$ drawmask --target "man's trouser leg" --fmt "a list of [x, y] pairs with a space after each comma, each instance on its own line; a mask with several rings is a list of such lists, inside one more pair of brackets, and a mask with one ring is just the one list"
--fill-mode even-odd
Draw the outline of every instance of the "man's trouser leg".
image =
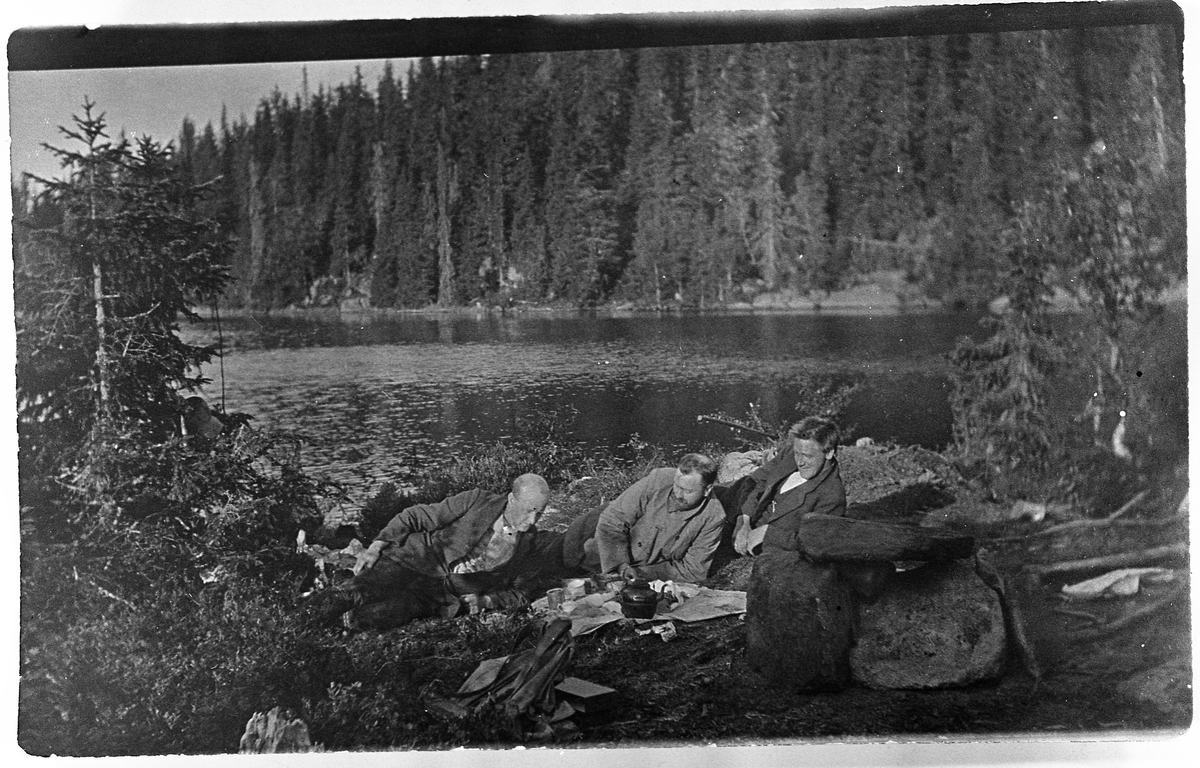
[[534, 579], [560, 579], [565, 577], [564, 568], [564, 534], [560, 532], [542, 531], [535, 531], [525, 536], [510, 562], [500, 567], [516, 578], [524, 577]]
[[586, 545], [588, 541], [594, 539], [597, 526], [602, 510], [598, 508], [576, 518], [565, 532], [562, 547], [562, 559], [569, 576], [579, 576], [600, 571], [599, 553], [593, 548], [589, 551]]
[[391, 629], [418, 618], [426, 618], [441, 615], [453, 615], [457, 604], [457, 599], [447, 593], [444, 578], [419, 573], [381, 557], [373, 567], [355, 576], [348, 588], [354, 594], [356, 606], [348, 615], [348, 626], [360, 629]]

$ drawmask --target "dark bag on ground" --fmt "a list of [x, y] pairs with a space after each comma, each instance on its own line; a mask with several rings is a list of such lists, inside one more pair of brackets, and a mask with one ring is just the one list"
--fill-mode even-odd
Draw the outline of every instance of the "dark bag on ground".
[[556, 700], [555, 685], [566, 677], [566, 669], [574, 654], [574, 641], [570, 632], [571, 622], [565, 619], [556, 619], [549, 622], [533, 622], [524, 628], [514, 644], [514, 649], [526, 644], [536, 636], [536, 644], [507, 656], [482, 662], [451, 698], [468, 710], [477, 712], [487, 709], [498, 711], [518, 726], [523, 735], [541, 739], [561, 734], [564, 729], [560, 724], [574, 712], [568, 704]]

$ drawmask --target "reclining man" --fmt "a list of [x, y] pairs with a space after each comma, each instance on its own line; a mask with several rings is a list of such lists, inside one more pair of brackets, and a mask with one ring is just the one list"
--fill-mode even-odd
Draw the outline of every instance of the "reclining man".
[[716, 462], [704, 455], [692, 453], [684, 456], [676, 468], [656, 469], [630, 487], [606, 507], [576, 518], [564, 535], [562, 559], [567, 571], [614, 574], [624, 579], [671, 580], [696, 583], [706, 578], [722, 534], [726, 511], [711, 492], [718, 470]]
[[454, 495], [439, 503], [410, 506], [395, 516], [356, 561], [353, 579], [343, 585], [316, 594], [316, 606], [309, 609], [324, 621], [344, 613], [344, 624], [351, 629], [390, 629], [417, 618], [452, 617], [467, 609], [508, 607], [524, 603], [521, 586], [541, 575], [556, 575], [561, 569], [562, 534], [539, 532], [534, 526], [547, 505], [550, 490], [545, 480], [535, 473], [518, 476], [507, 496], [476, 489]]
[[786, 442], [776, 456], [736, 485], [735, 496], [742, 501], [733, 535], [734, 548], [741, 556], [772, 548], [796, 551], [800, 549], [798, 531], [801, 519], [812, 513], [839, 516], [846, 515], [846, 496], [836, 455], [840, 434], [836, 423], [820, 417], [809, 417], [791, 425]]

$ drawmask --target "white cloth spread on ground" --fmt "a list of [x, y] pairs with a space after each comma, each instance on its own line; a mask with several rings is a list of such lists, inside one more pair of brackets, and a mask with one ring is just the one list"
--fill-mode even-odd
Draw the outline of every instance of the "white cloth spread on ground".
[[[665, 599], [659, 601], [658, 609], [652, 619], [639, 619], [638, 622], [669, 620], [688, 622], [702, 621], [723, 616], [744, 614], [746, 609], [746, 595], [745, 591], [716, 590], [685, 583], [655, 581], [650, 584], [652, 588], [665, 595]], [[548, 608], [546, 598], [538, 598], [531, 606], [535, 612], [568, 618], [572, 623], [571, 633], [575, 636], [588, 634], [606, 624], [621, 620], [623, 616], [618, 593], [606, 592], [589, 594], [580, 599], [565, 602], [560, 610], [554, 612]]]

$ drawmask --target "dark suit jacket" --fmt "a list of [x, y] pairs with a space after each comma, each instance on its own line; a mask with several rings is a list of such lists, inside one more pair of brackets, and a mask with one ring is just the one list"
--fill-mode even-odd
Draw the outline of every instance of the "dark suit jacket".
[[[492, 535], [492, 527], [504, 511], [508, 496], [476, 489], [460, 493], [434, 504], [422, 504], [409, 507], [394, 517], [376, 538], [390, 543], [381, 556], [418, 573], [437, 576], [447, 575], [454, 564], [485, 546]], [[529, 532], [524, 532], [518, 539], [526, 538]]]
[[752, 525], [756, 527], [766, 524], [770, 526], [763, 540], [763, 549], [773, 548], [797, 551], [801, 549], [797, 536], [799, 522], [803, 516], [814, 513], [844, 516], [846, 511], [846, 498], [836, 459], [828, 460], [818, 475], [780, 497], [776, 492], [784, 480], [797, 469], [792, 445], [788, 444], [782, 448], [777, 456], [749, 476], [749, 488], [741, 507], [741, 514], [749, 516]]
[[[515, 549], [509, 560], [490, 571], [457, 574], [450, 571], [457, 562], [480, 553], [490, 540], [495, 522], [502, 516], [507, 502], [507, 495], [472, 489], [436, 503], [410, 506], [394, 517], [375, 539], [389, 542], [378, 564], [354, 577], [353, 584], [365, 604], [386, 603], [373, 612], [373, 625], [384, 629], [420, 616], [454, 616], [460, 611], [459, 594], [490, 594], [499, 606], [518, 605], [524, 601], [518, 591], [536, 585], [537, 578], [562, 570], [562, 535], [529, 529], [518, 534]], [[522, 579], [530, 580], [530, 585], [522, 585]]]

